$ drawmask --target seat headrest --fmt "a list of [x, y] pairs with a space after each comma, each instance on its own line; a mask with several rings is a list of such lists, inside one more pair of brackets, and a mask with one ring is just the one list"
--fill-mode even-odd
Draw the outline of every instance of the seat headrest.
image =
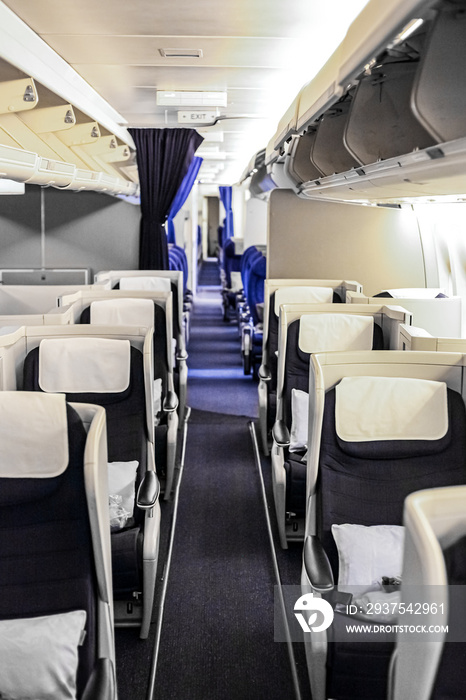
[[124, 299], [121, 298], [101, 300], [92, 302], [90, 308], [90, 324], [134, 325], [146, 327], [152, 327], [154, 324], [154, 302], [150, 299]]
[[354, 350], [371, 350], [373, 343], [373, 332], [374, 320], [372, 316], [363, 316], [348, 314], [308, 314], [301, 316], [300, 321], [298, 344], [300, 350], [307, 353], [313, 353], [331, 351]]
[[75, 393], [120, 393], [128, 389], [130, 378], [130, 344], [129, 340], [87, 337], [62, 337], [42, 340], [39, 347], [39, 375], [38, 382], [41, 389], [46, 392]]
[[429, 299], [445, 297], [444, 289], [436, 288], [402, 288], [398, 289], [381, 290], [383, 291], [380, 293], [388, 293], [392, 298], [409, 299]]
[[44, 394], [33, 392], [4, 391], [0, 393], [0, 478], [51, 478], [64, 473], [69, 461], [68, 448], [68, 430], [65, 395], [55, 394]]
[[169, 278], [153, 276], [136, 276], [134, 277], [122, 277], [120, 280], [120, 290], [150, 291], [169, 292], [171, 291], [171, 281]]
[[274, 310], [276, 315], [279, 316], [279, 309], [280, 305], [292, 303], [332, 303], [333, 297], [333, 288], [329, 287], [295, 286], [277, 288], [275, 292], [275, 299]]
[[449, 427], [448, 416], [447, 389], [446, 383], [412, 378], [386, 377], [346, 377], [336, 386], [335, 423], [336, 433], [342, 443], [362, 444], [376, 441], [383, 442], [439, 441], [446, 436]]

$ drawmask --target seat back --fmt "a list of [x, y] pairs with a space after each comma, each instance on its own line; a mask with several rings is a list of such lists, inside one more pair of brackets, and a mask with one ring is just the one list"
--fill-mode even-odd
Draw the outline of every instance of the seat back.
[[187, 289], [188, 279], [188, 261], [186, 253], [184, 249], [181, 246], [173, 245], [169, 247], [169, 258], [170, 270], [177, 270], [182, 271], [183, 275], [183, 290], [185, 293]]
[[338, 573], [338, 557], [331, 526], [347, 523], [367, 526], [376, 525], [401, 525], [404, 500], [409, 494], [418, 489], [466, 483], [466, 413], [462, 396], [441, 382], [409, 377], [393, 377], [353, 376], [344, 378], [326, 394], [321, 435], [317, 505], [317, 531], [328, 555], [336, 578]]
[[[27, 354], [24, 363], [23, 387], [28, 391], [61, 392], [71, 401], [96, 404], [105, 408], [107, 419], [108, 458], [110, 462], [123, 462], [138, 461], [136, 492], [147, 465], [147, 426], [143, 355], [137, 348], [131, 346], [129, 341], [106, 338], [82, 337], [67, 337], [63, 338], [47, 338]], [[134, 515], [136, 522], [142, 521], [143, 513], [135, 508]]]
[[162, 379], [162, 392], [164, 396], [169, 389], [169, 360], [167, 352], [167, 332], [166, 315], [163, 308], [151, 299], [139, 298], [120, 298], [102, 299], [93, 301], [81, 312], [80, 323], [100, 325], [104, 324], [115, 325], [136, 325], [148, 328], [153, 326], [154, 330], [153, 337], [154, 379]]
[[[91, 472], [84, 469], [87, 434], [77, 410], [65, 402], [64, 395], [48, 394], [34, 395], [29, 392], [0, 392], [0, 584], [2, 589], [0, 620], [39, 617], [79, 610], [86, 612], [86, 637], [78, 652], [79, 658], [77, 689], [80, 697], [96, 661], [102, 655], [98, 636], [102, 610], [99, 601], [109, 603], [111, 599], [110, 578], [105, 581], [97, 561], [105, 560], [101, 550], [97, 556], [99, 535], [96, 528], [92, 531], [88, 503]], [[102, 532], [108, 531], [108, 503], [104, 503], [107, 523]], [[106, 630], [112, 636], [109, 645], [113, 646], [113, 631]], [[27, 659], [22, 672], [28, 673]], [[46, 638], [40, 641], [47, 646]]]
[[382, 328], [374, 321], [373, 316], [362, 316], [350, 314], [342, 314], [322, 313], [320, 314], [303, 314], [287, 326], [283, 347], [280, 344], [280, 352], [284, 352], [283, 374], [280, 378], [278, 389], [278, 398], [277, 415], [291, 428], [292, 412], [291, 408], [293, 388], [307, 393], [309, 389], [309, 363], [311, 354], [317, 352], [351, 350], [378, 350], [383, 348]]
[[245, 289], [246, 296], [252, 319], [254, 325], [258, 324], [260, 320], [256, 304], [262, 304], [264, 300], [264, 285], [266, 274], [266, 257], [262, 255], [253, 258], [247, 278], [247, 285]]
[[[466, 518], [464, 505], [466, 497], [466, 486], [456, 486], [415, 492], [406, 499], [403, 518], [406, 531], [402, 578], [401, 601], [408, 606], [416, 595], [416, 602], [425, 605], [422, 623], [429, 629], [436, 629], [437, 633], [419, 643], [405, 635], [397, 635], [396, 649], [392, 659], [389, 700], [396, 700], [407, 697], [417, 700], [440, 700], [447, 697], [453, 700], [459, 700], [464, 697], [464, 663], [466, 644], [464, 632], [466, 624], [466, 602], [464, 593], [466, 580]], [[448, 626], [448, 633], [438, 631], [443, 626]], [[411, 616], [407, 624], [414, 623]]]
[[231, 239], [227, 239], [224, 244], [223, 249], [223, 268], [225, 272], [226, 284], [227, 288], [232, 288], [231, 272], [240, 272], [241, 268], [242, 255], [235, 254], [235, 242]]
[[320, 287], [296, 285], [277, 288], [270, 295], [268, 302], [268, 311], [267, 338], [263, 340], [266, 348], [267, 363], [271, 371], [272, 376], [271, 383], [271, 388], [275, 389], [277, 381], [277, 359], [279, 327], [279, 309], [282, 304], [299, 303], [309, 304], [316, 303], [335, 303], [340, 301], [338, 294], [330, 287]]

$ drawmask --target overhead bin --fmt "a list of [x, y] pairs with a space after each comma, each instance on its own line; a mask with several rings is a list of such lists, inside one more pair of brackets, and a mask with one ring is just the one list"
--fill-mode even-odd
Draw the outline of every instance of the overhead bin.
[[52, 185], [58, 187], [63, 187], [67, 186], [73, 181], [76, 171], [76, 166], [72, 164], [40, 157], [38, 165], [34, 173], [26, 182], [38, 185]]
[[317, 129], [309, 129], [302, 137], [294, 136], [290, 142], [287, 156], [285, 159], [284, 169], [286, 174], [295, 186], [299, 186], [306, 182], [317, 179], [324, 175], [311, 160], [310, 155], [313, 150], [317, 134]]
[[313, 80], [303, 87], [298, 97], [296, 120], [296, 129], [295, 133], [302, 133], [310, 123], [314, 123], [327, 109], [343, 95], [344, 90], [342, 86], [338, 84], [338, 80], [340, 64], [341, 45], [326, 63]]
[[15, 180], [21, 182], [25, 182], [31, 179], [37, 169], [40, 160], [36, 153], [25, 151], [18, 148], [14, 148], [0, 144], [0, 177]]
[[279, 150], [283, 145], [292, 135], [297, 133], [297, 124], [300, 101], [302, 90], [296, 97], [281, 119], [278, 125], [277, 131], [273, 139], [274, 149]]
[[29, 77], [0, 82], [0, 114], [7, 113], [30, 110], [34, 109], [37, 105], [38, 99], [37, 89], [33, 79]]
[[410, 108], [411, 94], [418, 66], [418, 60], [404, 60], [380, 64], [372, 69], [370, 75], [365, 75], [360, 79], [353, 101], [343, 137], [346, 148], [361, 164], [369, 164], [429, 147], [437, 143], [418, 121]]
[[439, 12], [431, 27], [418, 71], [412, 95], [412, 108], [418, 120], [436, 141], [443, 142], [466, 136], [466, 73], [464, 69], [466, 62], [466, 1], [453, 2]]
[[345, 146], [343, 138], [347, 123], [351, 104], [351, 95], [347, 95], [326, 112], [320, 120], [310, 154], [310, 159], [315, 168], [325, 176], [343, 172], [359, 166], [361, 162], [350, 153]]
[[[461, 68], [466, 60], [466, 0], [444, 0], [417, 2], [413, 0], [395, 0], [391, 3], [371, 0], [350, 28], [343, 42], [321, 71], [299, 94], [296, 135], [290, 135], [285, 150], [285, 172], [297, 193], [304, 197], [359, 201], [396, 202], [415, 197], [429, 197], [446, 194], [464, 196], [466, 187], [466, 74]], [[289, 114], [281, 121], [289, 125]], [[280, 126], [274, 141], [279, 140]]]

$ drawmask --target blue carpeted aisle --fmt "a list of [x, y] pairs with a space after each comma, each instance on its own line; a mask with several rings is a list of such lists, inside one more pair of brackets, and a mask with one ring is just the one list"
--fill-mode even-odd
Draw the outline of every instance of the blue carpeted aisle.
[[187, 700], [246, 700], [250, 699], [285, 700], [294, 697], [286, 645], [273, 642], [273, 593], [275, 581], [261, 497], [259, 476], [254, 462], [247, 417], [255, 417], [257, 409], [257, 386], [250, 377], [243, 377], [236, 326], [223, 323], [219, 288], [212, 286], [202, 288], [196, 298], [189, 350], [189, 404], [192, 408], [183, 478], [181, 484], [177, 523], [155, 684], [155, 698]]

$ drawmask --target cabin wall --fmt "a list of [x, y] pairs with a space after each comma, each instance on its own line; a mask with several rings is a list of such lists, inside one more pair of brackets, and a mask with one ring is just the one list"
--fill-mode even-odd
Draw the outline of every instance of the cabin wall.
[[385, 288], [410, 287], [426, 287], [424, 252], [416, 216], [411, 207], [398, 209], [319, 201], [312, 201], [299, 198], [290, 190], [274, 190], [270, 195], [268, 217], [267, 278], [330, 278], [353, 279], [363, 284], [364, 293], [370, 296]]
[[251, 197], [246, 204], [246, 217], [244, 235], [244, 250], [253, 245], [261, 245], [267, 243], [267, 226], [268, 202], [254, 197]]
[[0, 196], [0, 268], [39, 268], [43, 266], [49, 268], [74, 267], [91, 269], [91, 275], [100, 270], [109, 269], [133, 269], [138, 267], [140, 207], [101, 193], [59, 191], [49, 187], [44, 190], [45, 216], [45, 244], [42, 252], [40, 186], [26, 186], [26, 193], [21, 196]]

